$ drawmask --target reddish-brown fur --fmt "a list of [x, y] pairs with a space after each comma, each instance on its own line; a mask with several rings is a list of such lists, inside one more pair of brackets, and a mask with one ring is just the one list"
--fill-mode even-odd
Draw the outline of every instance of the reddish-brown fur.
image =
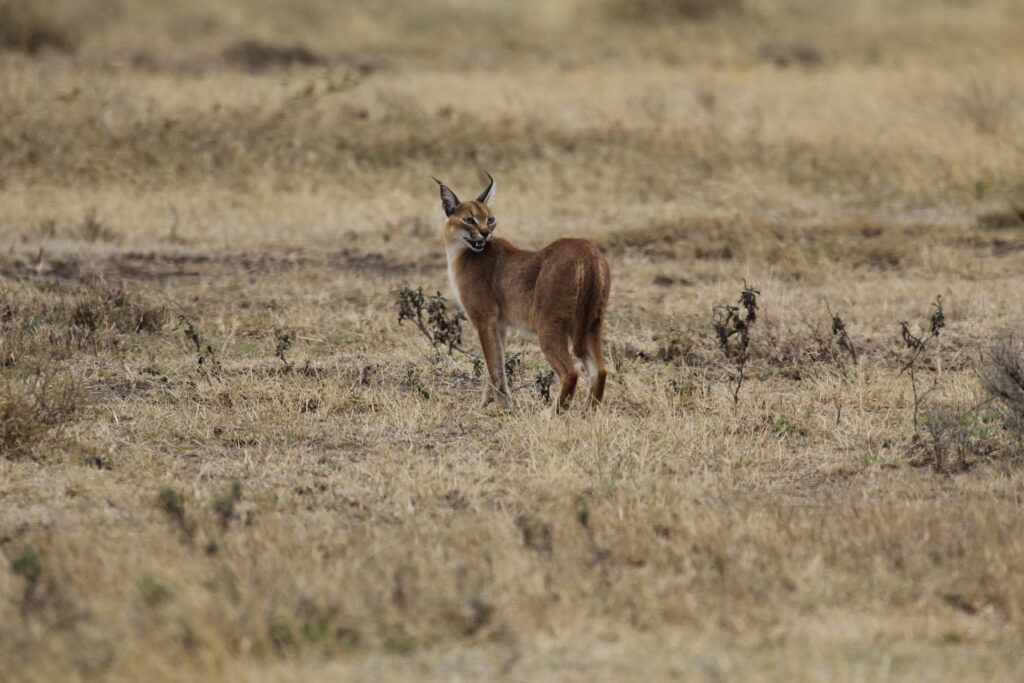
[[[494, 225], [488, 226], [488, 218], [494, 218], [488, 203], [493, 196], [493, 184], [475, 201], [460, 202], [447, 186], [441, 185], [442, 201], [448, 215], [444, 228], [451, 286], [454, 294], [479, 334], [488, 372], [484, 390], [484, 406], [496, 397], [506, 406], [511, 398], [504, 375], [504, 350], [507, 330], [514, 329], [536, 334], [542, 351], [561, 381], [556, 410], [565, 410], [574, 394], [578, 375], [570, 350], [585, 363], [590, 379], [590, 405], [597, 405], [603, 398], [607, 372], [603, 361], [602, 328], [610, 290], [610, 274], [607, 262], [592, 243], [578, 239], [560, 239], [535, 252], [517, 248], [505, 239], [491, 237]], [[476, 225], [466, 225], [466, 217], [471, 217]]]

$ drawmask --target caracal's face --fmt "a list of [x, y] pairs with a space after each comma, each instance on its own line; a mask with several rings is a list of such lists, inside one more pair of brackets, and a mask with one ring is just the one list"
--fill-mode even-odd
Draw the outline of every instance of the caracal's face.
[[474, 252], [481, 252], [488, 246], [496, 226], [496, 219], [488, 205], [480, 201], [467, 201], [459, 204], [448, 218], [444, 226], [446, 243], [451, 247], [461, 247], [462, 245]]

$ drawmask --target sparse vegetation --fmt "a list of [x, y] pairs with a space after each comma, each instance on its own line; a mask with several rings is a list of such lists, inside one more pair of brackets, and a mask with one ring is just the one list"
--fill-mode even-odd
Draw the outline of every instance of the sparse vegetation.
[[676, 19], [693, 20], [706, 20], [725, 15], [737, 15], [744, 10], [744, 0], [612, 0], [608, 4], [612, 16], [646, 23]]
[[734, 370], [731, 385], [731, 391], [734, 404], [739, 402], [739, 393], [745, 378], [745, 371], [750, 349], [750, 329], [757, 319], [758, 302], [757, 298], [760, 293], [756, 288], [746, 284], [738, 300], [738, 306], [728, 305], [716, 306], [713, 310], [712, 325], [719, 347], [725, 356], [733, 365]]
[[983, 387], [993, 399], [999, 400], [1004, 409], [1004, 425], [1016, 437], [1019, 450], [1024, 439], [1024, 352], [1019, 337], [1012, 335], [1005, 335], [992, 343], [984, 360], [981, 373]]
[[236, 505], [242, 500], [242, 485], [239, 479], [234, 478], [227, 489], [214, 500], [213, 507], [214, 510], [220, 518], [222, 525], [226, 526], [230, 522], [234, 515]]
[[282, 363], [285, 369], [289, 371], [293, 369], [295, 363], [286, 357], [286, 353], [291, 346], [293, 340], [290, 332], [282, 332], [277, 335], [277, 343], [275, 347], [274, 354]]
[[164, 512], [167, 517], [186, 537], [191, 538], [194, 532], [195, 528], [192, 522], [186, 516], [184, 500], [180, 492], [169, 486], [162, 486], [157, 497], [157, 506]]
[[43, 435], [50, 433], [71, 421], [78, 405], [80, 395], [78, 386], [74, 379], [65, 373], [39, 370], [20, 376], [10, 373], [0, 373], [0, 452], [9, 456], [23, 454], [37, 444]]
[[439, 292], [432, 296], [424, 296], [421, 286], [414, 290], [408, 287], [403, 287], [395, 292], [395, 304], [398, 310], [398, 323], [408, 320], [414, 323], [419, 331], [428, 339], [432, 346], [446, 348], [449, 354], [455, 350], [466, 353], [462, 346], [462, 335], [461, 322], [466, 319], [461, 310], [449, 315], [446, 298]]
[[906, 357], [901, 363], [900, 372], [908, 377], [912, 393], [912, 424], [916, 432], [919, 425], [918, 419], [921, 405], [926, 397], [937, 389], [939, 378], [937, 373], [933, 376], [931, 384], [925, 388], [919, 385], [918, 376], [922, 369], [921, 364], [936, 341], [945, 325], [945, 317], [941, 296], [937, 296], [932, 305], [933, 310], [929, 318], [927, 329], [918, 336], [911, 332], [908, 321], [900, 321], [901, 339], [908, 352]]
[[857, 353], [854, 345], [847, 332], [845, 322], [838, 313], [833, 313], [826, 300], [826, 306], [831, 322], [831, 331], [834, 344], [839, 348], [849, 354], [852, 363], [857, 364]]
[[537, 372], [534, 378], [534, 386], [541, 401], [546, 404], [550, 403], [551, 399], [551, 388], [555, 378], [554, 372], [550, 370]]
[[[215, 352], [211, 344], [204, 344], [202, 337], [194, 326], [193, 322], [187, 315], [181, 314], [176, 329], [180, 328], [189, 344], [194, 348], [196, 367], [200, 373], [217, 373], [220, 368]], [[280, 351], [280, 356], [275, 349], [275, 355], [283, 359], [283, 350]]]
[[[1024, 655], [1023, 384], [1021, 328], [1024, 45], [1020, 2], [680, 2], [341, 2], [0, 0], [3, 11], [32, 15], [35, 39], [0, 16], [0, 679], [22, 681], [451, 679], [1018, 680]], [[518, 384], [515, 410], [479, 409], [479, 346], [450, 299], [433, 174], [469, 185], [485, 169], [498, 179], [497, 234], [530, 249], [563, 235], [594, 240], [612, 264], [612, 294], [604, 329], [612, 370], [601, 410], [548, 414], [552, 376], [536, 342], [510, 332], [507, 370]], [[932, 299], [941, 290], [942, 326], [932, 336]], [[745, 277], [756, 322], [736, 294]]]
[[984, 402], [966, 410], [944, 405], [926, 415], [923, 421], [931, 438], [931, 463], [937, 473], [950, 474], [965, 471], [971, 467], [973, 456], [982, 455], [986, 451], [999, 421], [998, 413], [983, 411]]

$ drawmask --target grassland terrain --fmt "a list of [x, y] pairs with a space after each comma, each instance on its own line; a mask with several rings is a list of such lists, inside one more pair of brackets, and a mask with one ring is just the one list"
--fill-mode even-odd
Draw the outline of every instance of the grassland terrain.
[[[1024, 485], [1018, 331], [1024, 316], [1024, 6], [1012, 0], [526, 2], [341, 2], [0, 0], [0, 678], [7, 680], [662, 680], [1020, 680], [1024, 675]], [[464, 322], [460, 352], [436, 346], [395, 307], [401, 288], [448, 296], [436, 175], [465, 197], [481, 191], [487, 170], [498, 179], [498, 234], [529, 248], [569, 235], [595, 241], [611, 263], [613, 286], [605, 332], [612, 371], [603, 407], [554, 416], [544, 398], [547, 366], [533, 340], [514, 338], [514, 409], [479, 408], [478, 342]], [[741, 291], [758, 290], [745, 352]]]

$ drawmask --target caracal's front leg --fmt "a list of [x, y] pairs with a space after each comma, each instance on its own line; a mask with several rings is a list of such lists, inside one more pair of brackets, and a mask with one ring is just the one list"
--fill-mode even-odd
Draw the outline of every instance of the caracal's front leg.
[[512, 400], [511, 392], [507, 382], [507, 376], [505, 370], [506, 353], [507, 343], [507, 328], [503, 325], [499, 324], [496, 329], [498, 342], [500, 353], [499, 360], [501, 371], [502, 382], [500, 386], [500, 392], [505, 396], [508, 401]]
[[484, 384], [482, 407], [486, 406], [497, 398], [503, 408], [508, 408], [510, 404], [510, 395], [505, 381], [502, 349], [496, 324], [493, 319], [480, 322], [476, 325], [484, 355], [487, 372]]

